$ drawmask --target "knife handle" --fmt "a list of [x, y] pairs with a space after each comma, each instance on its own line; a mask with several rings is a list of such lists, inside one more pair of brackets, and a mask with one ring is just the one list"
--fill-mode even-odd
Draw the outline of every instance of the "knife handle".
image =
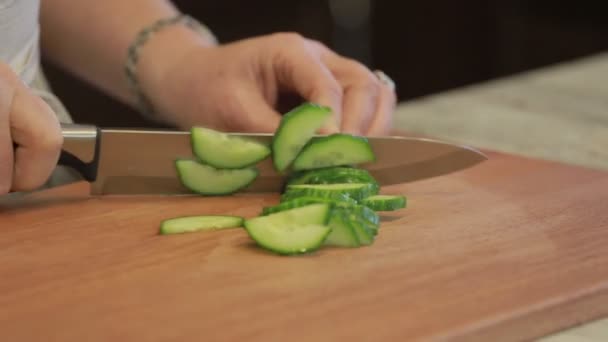
[[64, 141], [58, 164], [72, 168], [80, 173], [87, 181], [91, 182], [96, 181], [100, 154], [100, 146], [101, 130], [97, 127], [92, 125], [72, 124], [63, 124], [62, 122], [61, 127]]

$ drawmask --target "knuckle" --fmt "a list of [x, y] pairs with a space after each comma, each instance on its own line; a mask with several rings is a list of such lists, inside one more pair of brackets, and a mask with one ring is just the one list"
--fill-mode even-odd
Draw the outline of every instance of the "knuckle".
[[45, 135], [45, 136], [42, 140], [41, 138], [40, 144], [41, 148], [47, 151], [51, 151], [55, 152], [61, 150], [63, 143], [63, 137], [60, 132], [53, 132], [55, 133]]
[[373, 79], [373, 76], [361, 80], [358, 85], [358, 87], [367, 93], [368, 93], [375, 96], [379, 95], [380, 91], [380, 84], [377, 80]]
[[61, 149], [64, 141], [59, 123], [56, 118], [52, 110], [46, 102], [39, 97], [35, 97], [34, 100], [39, 111], [42, 115], [46, 116], [45, 124], [38, 126], [35, 133], [37, 135], [36, 140], [36, 145], [42, 150], [55, 152]]
[[282, 32], [274, 34], [274, 38], [276, 39], [283, 44], [286, 44], [290, 46], [296, 45], [300, 45], [304, 43], [305, 39], [300, 33], [294, 32]]
[[353, 60], [349, 60], [345, 63], [347, 63], [349, 69], [356, 81], [355, 82], [358, 87], [370, 92], [374, 93], [378, 93], [381, 87], [381, 83], [375, 75], [363, 64], [357, 61]]
[[324, 81], [322, 85], [318, 88], [323, 89], [329, 96], [335, 99], [341, 99], [343, 96], [344, 91], [343, 89], [337, 82], [333, 81]]
[[360, 62], [356, 60], [350, 59], [346, 59], [346, 63], [351, 70], [355, 73], [360, 74], [370, 74], [369, 70], [365, 65]]
[[13, 82], [16, 80], [16, 76], [14, 72], [9, 66], [5, 64], [0, 62], [0, 79], [2, 79], [6, 81]]
[[322, 42], [318, 40], [312, 39], [307, 39], [308, 43], [314, 48], [325, 52], [329, 51], [329, 48]]
[[39, 150], [48, 152], [55, 153], [61, 150], [64, 140], [62, 135], [60, 131], [53, 130], [40, 135], [36, 142], [38, 146]]

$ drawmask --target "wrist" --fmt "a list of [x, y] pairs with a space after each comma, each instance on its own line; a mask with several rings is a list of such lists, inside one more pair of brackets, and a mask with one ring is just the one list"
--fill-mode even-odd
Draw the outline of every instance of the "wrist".
[[[132, 93], [139, 108], [143, 114], [159, 120], [163, 113], [158, 113], [164, 111], [163, 100], [166, 94], [166, 81], [170, 73], [180, 64], [184, 57], [194, 50], [211, 48], [217, 46], [217, 42], [212, 33], [203, 26], [188, 17], [184, 17], [180, 20], [167, 19], [163, 24], [156, 22], [156, 31], [150, 32], [154, 25], [149, 27], [145, 35], [138, 36], [138, 40], [129, 51], [130, 57], [131, 69], [127, 68], [127, 77], [131, 72]], [[135, 46], [139, 46], [135, 57], [133, 55]]]

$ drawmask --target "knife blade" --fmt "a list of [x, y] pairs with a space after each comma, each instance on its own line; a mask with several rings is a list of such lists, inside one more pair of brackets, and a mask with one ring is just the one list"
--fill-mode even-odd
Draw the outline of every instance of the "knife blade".
[[[92, 195], [123, 194], [190, 194], [191, 192], [182, 185], [177, 177], [174, 161], [178, 158], [193, 158], [189, 131], [116, 129], [103, 129], [93, 126], [71, 124], [62, 126], [64, 138], [64, 144], [59, 164], [70, 166], [80, 172], [91, 184]], [[443, 175], [470, 167], [488, 159], [483, 153], [471, 147], [425, 138], [384, 136], [382, 137], [367, 137], [376, 156], [376, 161], [357, 166], [368, 170], [382, 186], [403, 183]], [[242, 192], [273, 192], [281, 190], [286, 175], [276, 172], [270, 157], [256, 165], [260, 172], [258, 178]], [[274, 135], [261, 133], [228, 133], [234, 135], [249, 138], [269, 145]]]

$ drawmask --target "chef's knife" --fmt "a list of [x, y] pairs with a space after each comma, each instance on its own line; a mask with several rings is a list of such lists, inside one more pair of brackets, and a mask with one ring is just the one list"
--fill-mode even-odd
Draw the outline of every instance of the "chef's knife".
[[[174, 162], [176, 158], [193, 158], [189, 131], [104, 129], [93, 126], [71, 124], [62, 126], [64, 139], [64, 144], [59, 164], [75, 168], [91, 185], [91, 191], [93, 195], [112, 194], [189, 194], [189, 190], [182, 186], [177, 176]], [[377, 159], [375, 162], [358, 165], [366, 169], [384, 186], [402, 183], [438, 176], [467, 168], [487, 159], [485, 155], [473, 148], [425, 138], [391, 137], [368, 137], [369, 141]], [[265, 192], [281, 190], [286, 175], [275, 172], [270, 157], [257, 165], [261, 175], [243, 192]], [[252, 134], [232, 133], [231, 134], [253, 139], [270, 145], [272, 134]]]

